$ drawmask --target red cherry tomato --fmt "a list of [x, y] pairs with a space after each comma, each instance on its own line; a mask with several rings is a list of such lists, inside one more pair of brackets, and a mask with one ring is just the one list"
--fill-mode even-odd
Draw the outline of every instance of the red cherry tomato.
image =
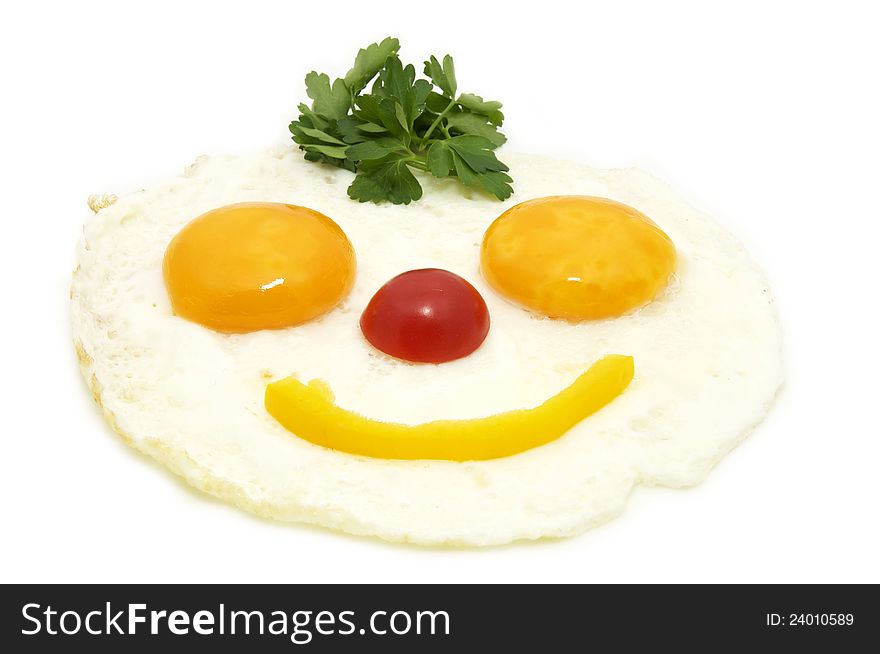
[[376, 292], [361, 316], [360, 327], [367, 340], [380, 351], [397, 358], [419, 363], [441, 363], [467, 356], [480, 346], [488, 333], [490, 318], [485, 302], [478, 291], [462, 277], [448, 271], [439, 269], [420, 269], [403, 273], [393, 278]]

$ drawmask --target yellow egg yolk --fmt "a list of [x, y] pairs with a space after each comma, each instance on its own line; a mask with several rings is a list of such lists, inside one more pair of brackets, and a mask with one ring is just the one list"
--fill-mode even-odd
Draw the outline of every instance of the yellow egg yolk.
[[632, 207], [607, 199], [584, 196], [553, 196], [526, 201], [511, 208], [494, 221], [485, 234], [481, 250], [481, 266], [484, 277], [501, 295], [535, 312], [549, 317], [575, 321], [616, 317], [641, 306], [653, 299], [666, 287], [675, 269], [676, 251], [672, 241], [656, 224]]
[[280, 424], [297, 436], [318, 445], [353, 454], [387, 459], [436, 459], [458, 461], [493, 459], [512, 455], [550, 442], [562, 436], [572, 427], [610, 402], [626, 389], [633, 377], [634, 365], [632, 356], [608, 355], [595, 363], [569, 386], [537, 407], [511, 411], [474, 419], [442, 420], [414, 425], [385, 422], [364, 417], [337, 406], [329, 386], [318, 379], [306, 385], [291, 376], [269, 384], [266, 389], [264, 399], [266, 409]]
[[342, 229], [327, 216], [308, 208], [278, 203], [241, 203], [214, 209], [189, 222], [171, 241], [164, 255], [163, 272], [174, 312], [179, 316], [221, 332], [246, 332], [287, 327], [305, 322], [329, 311], [346, 295], [353, 285], [356, 263], [352, 246]]

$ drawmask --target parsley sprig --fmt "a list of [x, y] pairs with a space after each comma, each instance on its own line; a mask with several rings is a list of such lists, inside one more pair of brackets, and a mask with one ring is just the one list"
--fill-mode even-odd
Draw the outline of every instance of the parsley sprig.
[[304, 152], [306, 160], [339, 166], [357, 174], [347, 192], [351, 198], [363, 202], [407, 204], [422, 197], [422, 188], [411, 169], [426, 171], [438, 178], [454, 177], [466, 186], [483, 190], [503, 200], [513, 193], [507, 166], [496, 158], [494, 150], [507, 140], [499, 130], [504, 120], [500, 102], [483, 100], [480, 96], [458, 92], [453, 59], [448, 54], [441, 60], [434, 56], [424, 63], [425, 79], [417, 79], [413, 64], [404, 66], [398, 55], [399, 40], [389, 37], [358, 52], [354, 65], [343, 78], [332, 80], [326, 74], [311, 72], [305, 77], [306, 93], [313, 103], [299, 105], [300, 117], [289, 125], [293, 139]]

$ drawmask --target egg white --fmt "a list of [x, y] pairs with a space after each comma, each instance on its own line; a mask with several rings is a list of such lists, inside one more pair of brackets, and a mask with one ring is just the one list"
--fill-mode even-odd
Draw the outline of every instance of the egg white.
[[[635, 484], [681, 487], [695, 484], [763, 418], [782, 381], [779, 328], [765, 277], [734, 238], [647, 173], [634, 169], [604, 171], [546, 158], [503, 153], [515, 182], [515, 195], [504, 204], [462, 189], [454, 182], [423, 177], [424, 198], [409, 206], [361, 204], [346, 198], [350, 173], [304, 162], [298, 149], [281, 148], [239, 157], [201, 157], [179, 177], [121, 198], [86, 221], [71, 293], [74, 336], [83, 372], [110, 423], [127, 441], [203, 490], [259, 515], [422, 544], [481, 545], [575, 534], [618, 515]], [[353, 293], [336, 309], [310, 324], [283, 330], [226, 336], [173, 316], [160, 268], [166, 244], [185, 223], [208, 209], [240, 201], [273, 201], [304, 205], [327, 214], [346, 231], [357, 253], [358, 271]], [[617, 319], [576, 324], [538, 318], [498, 297], [479, 273], [479, 245], [486, 227], [507, 207], [530, 198], [558, 194], [597, 195], [630, 204], [657, 222], [674, 241], [680, 258], [676, 277], [663, 296], [637, 312]], [[313, 445], [284, 430], [262, 407], [266, 382], [292, 374], [328, 381], [340, 406], [379, 420], [415, 423], [442, 418], [467, 418], [538, 405], [570, 383], [594, 361], [608, 353], [631, 354], [635, 360], [635, 378], [625, 393], [555, 442], [511, 457], [481, 462], [395, 461], [353, 456]], [[373, 350], [359, 333], [358, 317], [374, 292], [390, 278], [409, 269], [441, 267], [463, 276], [483, 294], [493, 322], [486, 343], [470, 357], [442, 365], [414, 365], [395, 361]]]

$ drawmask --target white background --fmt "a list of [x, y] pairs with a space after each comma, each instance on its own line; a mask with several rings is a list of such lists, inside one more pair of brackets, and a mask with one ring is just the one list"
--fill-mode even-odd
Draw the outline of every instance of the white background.
[[[877, 478], [880, 458], [877, 309], [880, 164], [877, 19], [868, 2], [786, 3], [523, 2], [251, 2], [225, 3], [15, 3], [0, 19], [2, 208], [2, 419], [0, 581], [408, 581], [736, 581], [880, 581]], [[256, 519], [194, 491], [120, 442], [104, 424], [79, 377], [68, 327], [67, 289], [88, 194], [130, 191], [177, 171], [201, 153], [235, 153], [284, 142], [309, 69], [344, 74], [357, 48], [388, 35], [401, 37], [404, 58], [417, 63], [430, 53], [455, 55], [461, 88], [504, 101], [509, 148], [568, 157], [599, 166], [640, 165], [666, 180], [742, 238], [770, 275], [785, 330], [787, 385], [774, 409], [755, 435], [723, 461], [703, 485], [688, 491], [637, 488], [623, 517], [575, 539], [467, 551], [415, 548]]]

